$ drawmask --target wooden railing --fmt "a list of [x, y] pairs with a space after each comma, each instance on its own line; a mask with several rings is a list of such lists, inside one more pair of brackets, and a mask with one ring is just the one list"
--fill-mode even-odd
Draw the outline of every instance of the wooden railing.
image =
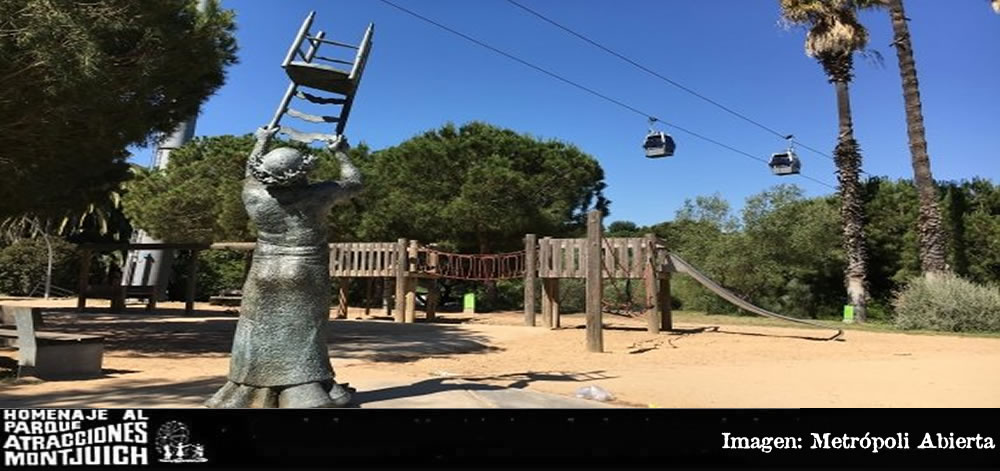
[[[669, 258], [662, 242], [645, 238], [604, 238], [601, 248], [604, 274], [609, 277], [643, 279], [647, 264], [651, 260], [657, 272], [662, 272]], [[537, 264], [538, 278], [586, 278], [587, 256], [586, 239], [570, 239], [544, 238], [538, 241]]]
[[392, 277], [396, 275], [396, 266], [398, 258], [396, 243], [355, 243], [338, 243], [330, 244], [330, 272], [332, 277]]

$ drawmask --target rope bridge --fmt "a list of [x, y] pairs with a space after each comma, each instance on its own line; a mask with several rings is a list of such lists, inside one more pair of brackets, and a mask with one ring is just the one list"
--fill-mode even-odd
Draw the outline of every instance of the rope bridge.
[[475, 281], [484, 281], [520, 278], [524, 277], [525, 269], [525, 251], [494, 254], [463, 254], [444, 252], [431, 249], [425, 249], [421, 251], [426, 253], [426, 257], [418, 257], [417, 266], [417, 271], [434, 275], [434, 277]]

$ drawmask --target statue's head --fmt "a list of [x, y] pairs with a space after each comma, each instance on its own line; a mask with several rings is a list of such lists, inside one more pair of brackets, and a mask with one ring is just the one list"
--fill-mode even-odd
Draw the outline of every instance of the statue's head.
[[288, 147], [281, 147], [272, 150], [255, 161], [249, 163], [250, 174], [257, 180], [266, 185], [277, 186], [289, 185], [306, 181], [306, 174], [316, 166], [316, 159], [314, 155], [304, 153], [296, 149]]

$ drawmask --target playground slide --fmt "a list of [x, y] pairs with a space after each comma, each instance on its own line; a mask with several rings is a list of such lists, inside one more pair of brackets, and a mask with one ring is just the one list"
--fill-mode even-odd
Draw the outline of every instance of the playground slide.
[[[754, 305], [742, 299], [712, 280], [678, 256], [671, 253], [669, 258], [677, 271], [688, 275], [706, 288], [727, 301], [746, 311], [759, 315], [812, 326], [821, 328], [832, 329], [831, 327], [806, 320], [786, 316], [772, 312]], [[844, 334], [842, 329], [837, 329], [837, 333], [828, 340], [832, 340], [840, 337]]]

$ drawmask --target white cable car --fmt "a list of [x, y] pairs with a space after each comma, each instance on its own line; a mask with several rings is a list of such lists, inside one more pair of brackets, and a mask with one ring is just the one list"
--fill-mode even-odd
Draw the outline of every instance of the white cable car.
[[673, 155], [676, 147], [674, 141], [670, 135], [663, 132], [653, 130], [652, 125], [657, 119], [650, 117], [650, 128], [649, 132], [645, 138], [643, 145], [644, 150], [647, 158], [654, 158], [669, 157]]
[[789, 144], [787, 150], [783, 152], [772, 154], [768, 164], [771, 170], [774, 175], [782, 176], [800, 174], [801, 163], [794, 151], [793, 135], [786, 136]]

